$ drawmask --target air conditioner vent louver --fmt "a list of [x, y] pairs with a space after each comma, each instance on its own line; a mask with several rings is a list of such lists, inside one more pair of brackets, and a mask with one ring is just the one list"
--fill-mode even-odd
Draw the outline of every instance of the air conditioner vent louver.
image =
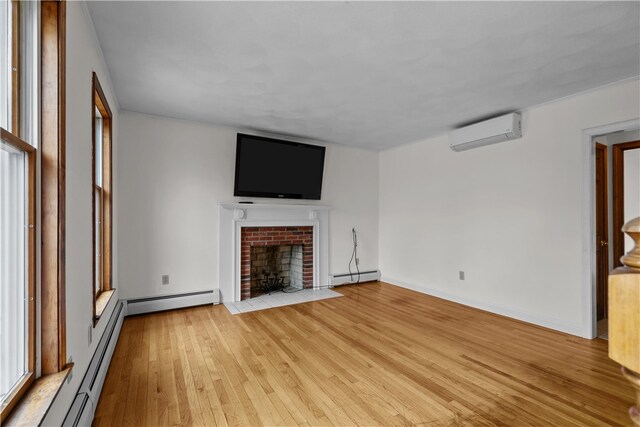
[[455, 151], [461, 151], [516, 139], [521, 138], [522, 134], [520, 113], [512, 113], [457, 129], [452, 131], [449, 136], [450, 144], [450, 148]]

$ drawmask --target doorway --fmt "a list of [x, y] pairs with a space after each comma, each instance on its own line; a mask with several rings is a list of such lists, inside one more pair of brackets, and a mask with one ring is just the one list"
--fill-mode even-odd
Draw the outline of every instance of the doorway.
[[612, 144], [613, 162], [613, 255], [614, 268], [622, 265], [620, 258], [634, 246], [631, 239], [622, 233], [621, 228], [627, 221], [640, 215], [640, 140]]
[[608, 146], [596, 142], [595, 171], [596, 205], [596, 210], [595, 214], [596, 224], [595, 228], [596, 234], [596, 319], [598, 323], [597, 330], [598, 337], [607, 333], [607, 304], [609, 264], [608, 237], [608, 187], [607, 183], [608, 179]]
[[594, 287], [594, 303], [595, 337], [608, 339], [608, 276], [613, 269], [621, 265], [619, 259], [628, 250], [625, 246], [625, 237], [621, 230], [624, 223], [635, 217], [640, 215], [640, 130], [613, 132], [597, 136], [593, 138], [595, 152], [593, 181], [594, 189], [594, 213], [593, 240], [595, 244]]

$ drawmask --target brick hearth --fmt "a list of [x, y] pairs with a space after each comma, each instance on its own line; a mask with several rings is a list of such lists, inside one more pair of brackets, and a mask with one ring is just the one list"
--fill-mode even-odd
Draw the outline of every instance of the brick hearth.
[[313, 226], [288, 226], [286, 227], [243, 227], [241, 230], [241, 301], [250, 298], [251, 294], [251, 246], [300, 245], [301, 245], [303, 253], [302, 278], [303, 288], [313, 288]]

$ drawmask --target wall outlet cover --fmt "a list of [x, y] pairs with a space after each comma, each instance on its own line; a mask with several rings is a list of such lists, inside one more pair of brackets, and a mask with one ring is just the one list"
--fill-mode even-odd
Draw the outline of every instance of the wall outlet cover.
[[169, 275], [162, 275], [162, 285], [164, 286], [169, 285], [170, 281]]
[[465, 280], [465, 272], [463, 271], [459, 271], [459, 280]]

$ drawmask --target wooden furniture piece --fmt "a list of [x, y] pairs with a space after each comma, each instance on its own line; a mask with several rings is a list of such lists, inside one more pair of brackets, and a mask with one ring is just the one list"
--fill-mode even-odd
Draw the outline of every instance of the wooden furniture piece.
[[634, 386], [636, 394], [636, 406], [630, 407], [629, 414], [632, 420], [636, 425], [640, 426], [640, 288], [640, 216], [630, 221], [621, 228], [626, 233], [636, 242], [634, 248], [620, 259], [624, 266], [614, 269], [609, 278], [609, 357], [622, 365], [622, 371], [624, 375]]

